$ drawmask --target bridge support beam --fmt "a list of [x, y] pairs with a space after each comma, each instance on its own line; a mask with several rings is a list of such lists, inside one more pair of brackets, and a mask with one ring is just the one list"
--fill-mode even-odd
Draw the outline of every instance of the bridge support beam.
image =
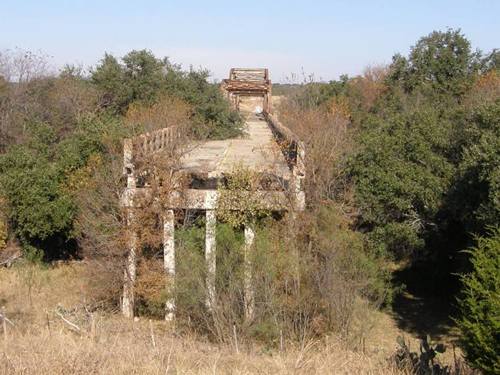
[[215, 303], [216, 289], [215, 291], [216, 268], [216, 214], [214, 210], [206, 210], [206, 223], [205, 246], [206, 274], [206, 281], [207, 295], [206, 304], [208, 309], [212, 310]]
[[164, 261], [164, 267], [167, 280], [167, 294], [169, 297], [166, 302], [165, 309], [165, 320], [169, 321], [174, 319], [175, 313], [175, 300], [174, 296], [175, 278], [175, 220], [174, 211], [170, 208], [166, 213], [163, 220], [163, 239]]
[[132, 223], [133, 215], [129, 210], [127, 221], [127, 224], [129, 228], [129, 250], [126, 261], [124, 273], [124, 283], [122, 299], [122, 312], [125, 317], [130, 318], [134, 318], [135, 297], [134, 288], [135, 288], [137, 261], [136, 249], [137, 245], [137, 235], [130, 227]]
[[254, 241], [255, 234], [251, 225], [245, 225], [244, 232], [245, 243], [244, 246], [244, 286], [245, 320], [252, 320], [254, 316], [255, 304], [255, 292], [254, 287], [252, 281], [252, 253]]

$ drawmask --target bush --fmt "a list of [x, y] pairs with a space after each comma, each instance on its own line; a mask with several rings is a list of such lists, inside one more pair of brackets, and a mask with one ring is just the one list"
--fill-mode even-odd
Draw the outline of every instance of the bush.
[[462, 276], [462, 281], [464, 286], [463, 295], [459, 301], [461, 315], [457, 322], [462, 335], [461, 340], [461, 345], [466, 354], [466, 358], [471, 365], [487, 374], [500, 374], [500, 227], [491, 230], [488, 237], [481, 237], [477, 239], [477, 245], [468, 251], [472, 256], [471, 260], [473, 268], [472, 273]]
[[204, 229], [203, 220], [198, 219], [194, 225], [176, 230], [177, 254], [181, 254], [177, 260], [175, 295], [176, 301], [176, 314], [178, 327], [186, 327], [202, 333], [219, 342], [233, 343], [236, 331], [237, 339], [240, 344], [256, 339], [271, 347], [279, 345], [280, 340], [299, 341], [333, 332], [350, 341], [358, 332], [353, 329], [355, 311], [361, 299], [378, 307], [387, 296], [387, 274], [382, 270], [380, 260], [365, 247], [363, 236], [349, 229], [347, 223], [338, 210], [330, 206], [311, 213], [305, 213], [295, 221], [285, 216], [278, 220], [268, 217], [256, 221], [254, 246], [247, 259], [251, 265], [251, 281], [254, 292], [255, 307], [251, 318], [245, 318], [244, 291], [244, 265], [245, 260], [242, 229], [225, 223], [218, 223], [217, 228], [217, 251], [216, 300], [210, 313], [204, 304], [207, 293], [204, 249]]

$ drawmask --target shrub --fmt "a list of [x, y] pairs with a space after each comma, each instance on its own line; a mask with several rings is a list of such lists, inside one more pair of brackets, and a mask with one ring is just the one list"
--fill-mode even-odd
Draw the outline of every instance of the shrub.
[[462, 276], [463, 288], [463, 295], [459, 301], [461, 315], [457, 322], [462, 335], [461, 340], [461, 345], [466, 354], [466, 358], [471, 365], [487, 374], [498, 374], [500, 370], [500, 227], [491, 230], [488, 237], [481, 237], [477, 239], [477, 245], [468, 251], [472, 256], [471, 260], [473, 269], [471, 273]]
[[177, 323], [179, 327], [188, 327], [219, 342], [233, 343], [236, 334], [240, 344], [256, 339], [270, 346], [277, 346], [281, 340], [299, 341], [333, 332], [349, 340], [353, 333], [353, 318], [360, 299], [368, 301], [377, 306], [387, 297], [387, 280], [385, 272], [381, 271], [380, 260], [368, 251], [364, 244], [363, 236], [349, 229], [347, 223], [338, 210], [328, 206], [312, 213], [305, 213], [299, 218], [292, 220], [285, 216], [278, 220], [268, 217], [255, 221], [255, 243], [247, 258], [251, 267], [251, 281], [254, 292], [255, 307], [251, 318], [245, 318], [244, 295], [244, 268], [245, 260], [242, 231], [240, 226], [235, 227], [227, 223], [217, 223], [217, 253], [216, 300], [210, 313], [204, 304], [207, 293], [204, 249], [204, 229], [203, 220], [198, 219], [194, 225], [176, 230], [177, 254], [181, 254], [177, 260], [175, 296]]

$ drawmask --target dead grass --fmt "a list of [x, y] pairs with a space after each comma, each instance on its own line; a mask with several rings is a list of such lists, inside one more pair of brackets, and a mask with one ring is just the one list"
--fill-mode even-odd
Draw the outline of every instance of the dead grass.
[[[58, 332], [52, 335], [31, 333], [16, 338], [2, 354], [0, 370], [4, 373], [69, 374], [157, 374], [164, 373], [201, 374], [213, 373], [264, 374], [314, 373], [360, 374], [385, 374], [396, 373], [389, 369], [374, 363], [365, 357], [333, 347], [319, 351], [312, 345], [301, 351], [290, 351], [283, 355], [270, 355], [259, 353], [236, 353], [229, 348], [216, 347], [190, 339], [176, 339], [168, 334], [159, 334], [156, 338], [156, 347], [153, 346], [146, 327], [139, 325], [132, 326], [122, 322], [119, 331], [114, 331], [114, 336], [100, 336], [98, 342], [93, 342], [86, 338], [80, 338], [66, 332]], [[107, 322], [106, 329], [114, 326]]]
[[[368, 330], [376, 336], [367, 336], [364, 346], [355, 351], [347, 348], [347, 344], [332, 337], [319, 341], [309, 341], [300, 346], [285, 343], [283, 352], [258, 346], [240, 347], [216, 345], [193, 336], [177, 336], [174, 325], [159, 321], [152, 321], [142, 318], [136, 321], [125, 320], [119, 314], [97, 310], [89, 311], [86, 302], [86, 286], [81, 275], [84, 268], [82, 264], [74, 263], [50, 268], [35, 267], [27, 270], [27, 265], [0, 270], [0, 305], [5, 307], [6, 316], [16, 325], [7, 327], [7, 337], [0, 331], [0, 374], [197, 374], [371, 374], [398, 374], [388, 364], [386, 359], [395, 348], [395, 337], [399, 333], [395, 327], [388, 329], [389, 317], [376, 311], [368, 323], [373, 326]], [[61, 316], [77, 326], [79, 330], [64, 322]], [[366, 317], [359, 316], [360, 320], [366, 324]]]
[[149, 326], [146, 322], [128, 322], [115, 317], [101, 319], [94, 341], [90, 337], [77, 335], [56, 324], [50, 332], [46, 329], [31, 329], [26, 332], [12, 335], [5, 344], [3, 352], [0, 356], [0, 369], [3, 373], [70, 374], [159, 374], [171, 373], [194, 374], [221, 373], [256, 374], [323, 373], [352, 374], [388, 374], [395, 373], [382, 364], [375, 363], [368, 357], [342, 349], [338, 344], [321, 345], [314, 342], [303, 348], [292, 349], [283, 354], [267, 354], [256, 351], [241, 353], [236, 353], [233, 348], [216, 346], [189, 338], [176, 338], [169, 330], [158, 324]]

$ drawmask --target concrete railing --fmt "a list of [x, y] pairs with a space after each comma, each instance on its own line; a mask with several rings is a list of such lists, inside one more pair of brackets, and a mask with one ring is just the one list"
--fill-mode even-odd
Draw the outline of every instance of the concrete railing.
[[171, 142], [179, 137], [179, 133], [177, 127], [173, 126], [141, 134], [132, 138], [128, 138], [124, 140], [123, 154], [124, 160], [124, 174], [127, 175], [127, 187], [133, 188], [136, 184], [134, 172], [135, 169], [134, 164], [136, 156], [142, 156], [154, 153], [162, 150], [168, 146]]
[[290, 168], [292, 172], [292, 177], [291, 186], [295, 193], [297, 209], [303, 210], [305, 206], [305, 196], [303, 182], [306, 176], [305, 165], [305, 146], [295, 133], [285, 126], [278, 120], [277, 116], [272, 113], [264, 112], [264, 115], [273, 132]]
[[264, 112], [264, 115], [284, 153], [285, 157], [291, 168], [298, 177], [305, 177], [305, 147], [303, 143], [294, 132], [293, 132], [279, 121], [276, 115], [270, 113]]

